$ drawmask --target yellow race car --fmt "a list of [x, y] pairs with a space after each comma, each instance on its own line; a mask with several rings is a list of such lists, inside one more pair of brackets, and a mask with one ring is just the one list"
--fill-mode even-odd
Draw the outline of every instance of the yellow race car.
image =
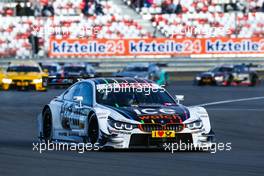
[[3, 76], [2, 81], [2, 89], [4, 90], [15, 89], [19, 89], [23, 90], [27, 89], [31, 89], [39, 91], [46, 91], [47, 89], [48, 77], [48, 73], [44, 72], [41, 68], [39, 64], [33, 61], [16, 61], [10, 63], [6, 71]]
[[0, 88], [2, 85], [2, 79], [4, 78], [4, 74], [1, 68], [0, 69]]

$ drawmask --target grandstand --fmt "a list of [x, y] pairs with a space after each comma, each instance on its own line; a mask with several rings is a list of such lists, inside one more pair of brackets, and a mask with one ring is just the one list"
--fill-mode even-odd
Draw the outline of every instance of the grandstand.
[[[68, 0], [55, 1], [51, 4], [54, 10], [54, 14], [49, 15], [45, 15], [45, 11], [35, 16], [38, 10], [32, 9], [33, 4], [29, 2], [25, 3], [22, 2], [18, 3], [0, 3], [2, 8], [0, 11], [1, 16], [0, 19], [0, 42], [1, 46], [0, 51], [0, 57], [20, 57], [24, 58], [32, 56], [31, 55], [32, 48], [29, 39], [30, 34], [39, 36], [39, 48], [40, 46], [39, 56], [43, 57], [46, 56], [50, 37], [54, 36], [57, 38], [74, 38], [78, 37], [99, 38], [135, 38], [150, 37], [151, 35], [129, 16], [121, 13], [119, 8], [111, 1], [100, 1], [101, 9], [102, 7], [101, 13], [97, 14], [94, 5], [89, 5], [94, 9], [87, 13], [83, 10], [85, 5], [82, 1]], [[16, 10], [18, 5], [25, 7], [34, 12], [24, 15], [16, 16]], [[47, 2], [45, 1], [39, 4], [41, 6]]]
[[[238, 1], [234, 2], [227, 0], [223, 1], [217, 0], [198, 0], [182, 1], [178, 0], [170, 1], [164, 1], [158, 0], [150, 1], [146, 0], [146, 2], [151, 2], [150, 4], [139, 1], [125, 0], [123, 1], [132, 7], [135, 7], [135, 10], [141, 14], [144, 19], [149, 19], [153, 22], [153, 26], [157, 28], [166, 37], [180, 38], [189, 37], [207, 38], [214, 37], [226, 37], [237, 38], [263, 37], [264, 33], [264, 24], [263, 20], [264, 14], [264, 1], [260, 0], [256, 1], [252, 0], [248, 1]], [[222, 32], [216, 31], [217, 27], [223, 30]], [[191, 30], [195, 31], [197, 32], [189, 32]]]
[[[97, 39], [143, 39], [156, 37], [176, 39], [193, 38], [210, 38], [214, 37], [237, 38], [264, 38], [264, 0], [190, 0], [186, 1], [180, 0], [83, 0], [34, 0], [16, 1], [12, 1], [0, 2], [0, 58], [28, 58], [34, 56], [38, 58], [48, 58], [49, 41], [52, 36], [58, 39], [74, 39], [78, 38]], [[150, 27], [144, 24], [147, 23], [151, 24]], [[172, 56], [177, 58], [177, 55]]]

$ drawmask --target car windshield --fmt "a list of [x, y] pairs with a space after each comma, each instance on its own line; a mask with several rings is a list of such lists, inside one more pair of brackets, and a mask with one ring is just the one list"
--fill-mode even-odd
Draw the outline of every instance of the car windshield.
[[153, 106], [158, 105], [156, 106], [165, 105], [173, 105], [177, 104], [175, 102], [164, 89], [160, 89], [151, 91], [138, 91], [127, 88], [128, 89], [122, 89], [122, 91], [105, 91], [97, 90], [96, 93], [96, 99], [97, 103], [104, 105], [107, 105], [117, 107], [123, 107], [142, 106]]
[[217, 67], [212, 70], [210, 71], [215, 72], [232, 72], [233, 68], [229, 67]]
[[93, 67], [87, 67], [87, 72], [92, 73], [96, 72], [94, 71]]
[[43, 69], [47, 69], [49, 73], [53, 73], [57, 72], [57, 67], [55, 66], [43, 66], [42, 65]]
[[126, 67], [124, 71], [137, 72], [147, 72], [148, 71], [148, 67]]
[[40, 69], [38, 67], [30, 66], [10, 66], [9, 68], [8, 66], [7, 72], [40, 72]]
[[248, 67], [242, 65], [238, 65], [234, 67], [235, 72], [249, 72], [249, 67]]
[[66, 66], [65, 68], [64, 66], [64, 71], [67, 72], [77, 72], [77, 73], [81, 72], [85, 72], [86, 70], [86, 68], [85, 67], [77, 66]]

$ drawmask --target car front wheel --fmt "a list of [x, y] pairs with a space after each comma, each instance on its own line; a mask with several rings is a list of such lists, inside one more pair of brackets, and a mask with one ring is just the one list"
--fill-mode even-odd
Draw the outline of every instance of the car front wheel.
[[52, 140], [52, 116], [51, 112], [49, 108], [45, 109], [45, 110], [43, 114], [43, 138], [46, 143], [47, 143], [47, 142]]
[[95, 114], [92, 114], [89, 119], [87, 132], [87, 136], [84, 138], [84, 142], [88, 142], [92, 144], [98, 143], [99, 137], [99, 126], [97, 118]]

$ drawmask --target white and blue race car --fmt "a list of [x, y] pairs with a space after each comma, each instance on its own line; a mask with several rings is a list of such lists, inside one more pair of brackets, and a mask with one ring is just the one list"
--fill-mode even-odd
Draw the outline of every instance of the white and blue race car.
[[206, 110], [202, 107], [186, 107], [179, 103], [179, 101], [173, 99], [162, 86], [158, 85], [151, 81], [145, 79], [125, 78], [116, 78], [96, 78], [84, 80], [76, 83], [69, 88], [59, 96], [53, 99], [49, 104], [45, 105], [41, 113], [38, 117], [38, 137], [43, 141], [57, 141], [82, 142], [94, 144], [98, 144], [102, 148], [106, 147], [122, 149], [133, 148], [161, 148], [165, 142], [170, 143], [192, 143], [195, 147], [212, 145], [213, 135], [208, 114]]

